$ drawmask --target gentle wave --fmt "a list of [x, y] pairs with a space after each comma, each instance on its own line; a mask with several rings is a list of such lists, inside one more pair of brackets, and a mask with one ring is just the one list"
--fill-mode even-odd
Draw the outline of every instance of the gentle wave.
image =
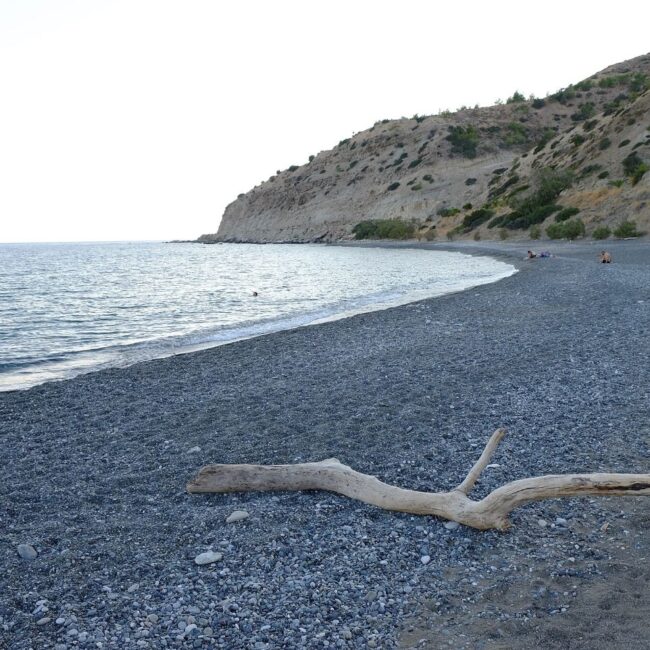
[[135, 243], [113, 244], [0, 245], [0, 266], [13, 272], [4, 272], [3, 292], [7, 297], [0, 307], [0, 390], [19, 389], [108, 367], [118, 367], [365, 312], [389, 307], [494, 281], [516, 272], [512, 266], [492, 259], [428, 250], [342, 247], [315, 245], [227, 245], [207, 246]]

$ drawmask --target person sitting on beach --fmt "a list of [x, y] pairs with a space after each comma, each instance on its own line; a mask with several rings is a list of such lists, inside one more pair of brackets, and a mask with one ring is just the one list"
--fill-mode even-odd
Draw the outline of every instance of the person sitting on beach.
[[604, 250], [600, 252], [599, 261], [602, 263], [611, 263], [612, 259], [610, 253]]

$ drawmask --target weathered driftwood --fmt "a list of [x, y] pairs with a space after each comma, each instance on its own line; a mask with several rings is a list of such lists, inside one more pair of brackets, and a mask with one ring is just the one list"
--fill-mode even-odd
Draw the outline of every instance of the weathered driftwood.
[[589, 474], [549, 475], [513, 481], [493, 491], [480, 501], [472, 501], [468, 496], [505, 433], [505, 429], [498, 429], [491, 437], [485, 449], [462, 483], [452, 491], [431, 493], [400, 488], [383, 483], [373, 476], [362, 474], [332, 458], [318, 462], [289, 465], [205, 465], [187, 486], [189, 493], [218, 492], [325, 490], [338, 493], [384, 509], [421, 515], [433, 515], [479, 529], [507, 529], [509, 525], [508, 515], [513, 509], [531, 502], [550, 498], [584, 496], [650, 496], [650, 474], [593, 473]]

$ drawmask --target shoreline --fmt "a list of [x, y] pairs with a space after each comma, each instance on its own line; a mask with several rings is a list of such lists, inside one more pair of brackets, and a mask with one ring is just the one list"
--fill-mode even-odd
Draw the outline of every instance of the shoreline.
[[[201, 465], [212, 462], [291, 463], [332, 457], [394, 485], [424, 490], [450, 489], [464, 477], [494, 429], [504, 425], [510, 432], [476, 490], [476, 499], [509, 480], [543, 474], [600, 471], [647, 472], [650, 453], [650, 313], [650, 246], [643, 242], [609, 242], [613, 265], [598, 265], [596, 255], [602, 244], [549, 244], [553, 259], [522, 260], [528, 244], [448, 243], [425, 246], [488, 250], [519, 260], [520, 271], [498, 282], [397, 307], [117, 369], [109, 369], [0, 395], [0, 431], [6, 468], [0, 500], [3, 506], [0, 593], [0, 640], [13, 650], [102, 643], [104, 648], [213, 648], [424, 647], [495, 648], [516, 647], [607, 649], [647, 642], [648, 599], [636, 598], [650, 579], [647, 498], [562, 499], [532, 504], [513, 513], [513, 529], [506, 533], [446, 527], [441, 520], [388, 512], [324, 492], [186, 495], [184, 486]], [[193, 558], [210, 549], [224, 554], [216, 564], [197, 566]], [[33, 544], [37, 559], [23, 561], [15, 551], [20, 543]], [[224, 519], [238, 508], [250, 512], [248, 520], [228, 525]]]
[[[488, 280], [478, 277], [468, 282], [458, 281], [452, 286], [404, 290], [400, 297], [385, 295], [379, 300], [376, 295], [371, 299], [372, 294], [356, 296], [352, 299], [361, 305], [353, 307], [340, 304], [325, 305], [315, 310], [289, 315], [270, 317], [256, 321], [249, 321], [199, 334], [193, 334], [194, 341], [181, 343], [176, 339], [162, 337], [131, 345], [122, 346], [121, 353], [113, 346], [98, 347], [92, 352], [100, 357], [114, 354], [109, 360], [95, 361], [78, 355], [70, 358], [59, 364], [33, 362], [31, 366], [18, 369], [18, 376], [12, 384], [12, 373], [0, 374], [0, 392], [10, 392], [18, 390], [25, 390], [52, 382], [67, 381], [83, 375], [108, 369], [123, 369], [139, 363], [192, 353], [258, 337], [325, 323], [352, 317], [356, 315], [389, 309], [459, 291], [464, 291], [508, 277], [505, 269], [500, 272], [495, 268], [493, 277]], [[40, 368], [41, 378], [23, 379], [21, 384], [17, 379], [35, 367]], [[379, 246], [357, 246], [363, 248], [391, 249], [396, 247]], [[509, 260], [510, 274], [517, 271]], [[445, 251], [440, 250], [430, 252], [455, 252], [462, 256], [462, 251]], [[478, 257], [494, 257], [484, 255]]]

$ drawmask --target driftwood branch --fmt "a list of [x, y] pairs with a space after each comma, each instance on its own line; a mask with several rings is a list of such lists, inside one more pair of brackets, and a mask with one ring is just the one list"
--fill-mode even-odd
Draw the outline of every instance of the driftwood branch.
[[328, 490], [388, 510], [424, 515], [433, 515], [479, 529], [507, 529], [509, 525], [508, 515], [511, 511], [530, 502], [552, 498], [580, 496], [650, 496], [650, 474], [595, 473], [591, 474], [549, 475], [513, 481], [495, 490], [480, 501], [473, 501], [467, 497], [506, 431], [500, 428], [492, 436], [481, 456], [462, 483], [453, 491], [431, 493], [405, 489], [383, 483], [375, 477], [360, 473], [332, 458], [319, 462], [290, 465], [205, 465], [187, 486], [189, 493], [271, 491]]
[[498, 428], [492, 435], [479, 459], [472, 468], [465, 479], [456, 489], [466, 495], [472, 490], [477, 480], [482, 472], [488, 464], [506, 432], [504, 428]]

